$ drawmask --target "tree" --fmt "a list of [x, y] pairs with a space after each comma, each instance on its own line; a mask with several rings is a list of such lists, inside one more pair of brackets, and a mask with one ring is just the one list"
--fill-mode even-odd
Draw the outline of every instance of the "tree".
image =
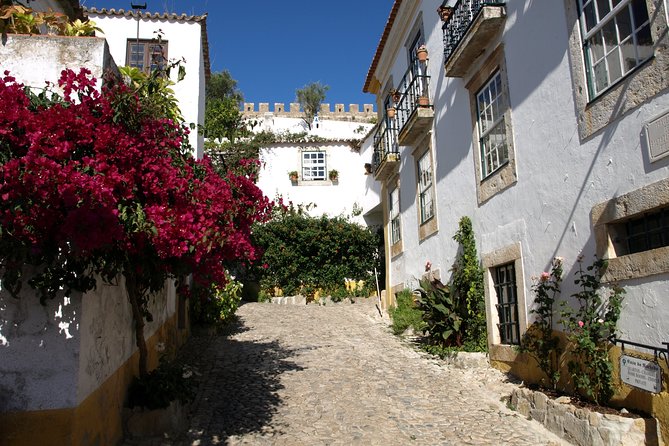
[[[33, 95], [8, 74], [0, 79], [0, 101], [3, 105], [0, 121], [0, 259], [2, 286], [16, 297], [26, 278], [23, 273], [26, 266], [36, 267], [37, 274], [28, 280], [42, 300], [77, 291], [85, 292], [94, 288], [98, 276], [109, 282], [123, 275], [134, 321], [140, 375], [147, 375], [147, 349], [143, 333], [145, 320], [151, 320], [148, 305], [150, 294], [161, 289], [167, 278], [182, 278], [190, 274], [204, 288], [226, 281], [225, 263], [256, 258], [256, 251], [250, 240], [251, 225], [268, 217], [272, 205], [249, 177], [229, 172], [221, 174], [215, 171], [209, 159], [196, 160], [191, 156], [185, 127], [164, 116], [145, 114], [142, 109], [150, 98], [138, 96], [136, 88], [109, 79], [101, 93], [95, 89], [96, 81], [85, 68], [78, 73], [64, 70], [59, 83], [65, 96]], [[182, 284], [180, 292], [188, 292]]]
[[224, 71], [212, 74], [206, 88], [205, 103], [205, 121], [202, 131], [206, 139], [217, 140], [227, 139], [232, 142], [239, 136], [246, 136], [248, 129], [240, 109], [240, 102], [243, 101], [243, 94], [237, 89], [237, 81], [233, 79], [228, 69]]
[[310, 130], [314, 118], [319, 112], [321, 103], [325, 100], [326, 93], [329, 89], [329, 86], [323, 85], [319, 82], [313, 82], [296, 91], [296, 97], [302, 108], [304, 116], [303, 119]]
[[238, 89], [236, 80], [232, 78], [231, 74], [227, 69], [221, 72], [213, 73], [206, 87], [206, 100], [208, 101], [218, 99], [218, 100], [229, 99], [233, 99], [238, 103], [243, 101], [243, 93]]

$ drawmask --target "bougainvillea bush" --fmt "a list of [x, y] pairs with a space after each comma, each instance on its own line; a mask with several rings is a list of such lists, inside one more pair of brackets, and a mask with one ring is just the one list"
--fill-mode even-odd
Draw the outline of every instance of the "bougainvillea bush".
[[[250, 240], [250, 225], [269, 216], [271, 204], [255, 185], [252, 176], [231, 173], [220, 175], [214, 171], [208, 159], [194, 160], [190, 154], [185, 127], [155, 113], [143, 113], [143, 103], [135, 91], [121, 82], [110, 80], [99, 92], [95, 87], [97, 82], [85, 68], [79, 72], [63, 71], [59, 84], [64, 93], [63, 97], [32, 94], [6, 72], [0, 80], [0, 249], [3, 288], [16, 295], [26, 278], [22, 276], [26, 265], [35, 266], [39, 272], [28, 281], [42, 299], [56, 296], [59, 292], [86, 291], [95, 287], [97, 276], [109, 280], [123, 274], [135, 321], [140, 357], [146, 357], [142, 320], [150, 318], [146, 303], [149, 294], [162, 288], [167, 277], [180, 278], [192, 273], [196, 283], [206, 289], [213, 283], [226, 283], [224, 263], [244, 259], [255, 259], [256, 251]], [[140, 374], [146, 374], [145, 364], [140, 360]]]

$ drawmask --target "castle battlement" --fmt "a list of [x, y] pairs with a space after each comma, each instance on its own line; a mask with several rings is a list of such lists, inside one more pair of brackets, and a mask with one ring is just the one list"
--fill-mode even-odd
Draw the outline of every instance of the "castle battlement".
[[[361, 111], [359, 104], [349, 104], [347, 111], [344, 104], [335, 104], [332, 111], [329, 103], [322, 103], [319, 113], [319, 118], [324, 119], [354, 121], [368, 121], [376, 117], [376, 113], [372, 104], [363, 104]], [[302, 118], [302, 113], [301, 108], [299, 103], [290, 103], [287, 110], [284, 103], [274, 103], [274, 108], [270, 111], [270, 103], [259, 103], [257, 110], [254, 103], [244, 103], [242, 113], [245, 117], [252, 118], [263, 118], [270, 114], [275, 117]]]

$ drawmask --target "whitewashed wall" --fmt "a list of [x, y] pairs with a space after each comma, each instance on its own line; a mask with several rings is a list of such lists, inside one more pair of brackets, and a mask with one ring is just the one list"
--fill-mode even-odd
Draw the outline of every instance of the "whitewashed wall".
[[0, 74], [6, 70], [21, 83], [32, 88], [37, 93], [46, 86], [46, 80], [52, 84], [52, 89], [61, 94], [63, 90], [57, 87], [61, 72], [66, 69], [70, 69], [78, 73], [82, 67], [88, 68], [97, 80], [97, 87], [100, 88], [102, 83], [101, 79], [106, 69], [116, 70], [116, 66], [110, 54], [106, 41], [98, 37], [69, 37], [45, 35], [18, 35], [8, 34], [6, 41], [0, 47]]
[[[156, 32], [162, 30], [164, 40], [168, 42], [168, 60], [175, 60], [185, 59], [186, 77], [175, 85], [173, 89], [186, 124], [192, 123], [202, 124], [204, 120], [204, 98], [205, 90], [203, 50], [201, 36], [201, 26], [198, 22], [169, 19], [144, 18], [140, 21], [139, 30], [139, 39], [152, 39], [157, 37]], [[118, 66], [126, 65], [127, 40], [137, 38], [137, 19], [124, 16], [115, 16], [89, 12], [88, 16], [104, 31], [98, 35], [107, 39], [111, 53]], [[196, 131], [192, 131], [189, 137], [190, 143], [195, 150], [194, 154], [199, 158], [203, 156], [204, 143], [203, 139]], [[177, 80], [177, 70], [173, 70], [170, 77], [175, 83]]]
[[[310, 215], [349, 216], [354, 221], [364, 225], [366, 221], [362, 215], [352, 216], [354, 206], [364, 212], [363, 207], [369, 176], [365, 174], [364, 161], [359, 151], [343, 141], [350, 139], [362, 139], [373, 124], [342, 121], [320, 121], [318, 128], [314, 128], [309, 132], [309, 136], [317, 136], [330, 140], [341, 139], [343, 142], [285, 143], [273, 144], [261, 150], [260, 157], [262, 165], [257, 184], [266, 196], [273, 200], [279, 194], [287, 204], [291, 200], [296, 206], [300, 204], [307, 205], [313, 203], [317, 206], [310, 211]], [[324, 181], [301, 181], [301, 151], [310, 148], [327, 151], [326, 165], [327, 170], [336, 169], [339, 173], [338, 182]], [[276, 133], [300, 133], [305, 131], [304, 123], [298, 118], [275, 117], [268, 115], [261, 122], [257, 130], [270, 130]], [[288, 173], [294, 170], [300, 172], [300, 180], [296, 186], [291, 183]]]
[[[422, 274], [427, 259], [446, 276], [458, 249], [452, 238], [461, 215], [472, 217], [480, 255], [519, 241], [522, 246], [525, 292], [531, 302], [531, 276], [546, 270], [555, 255], [563, 256], [566, 262], [563, 297], [575, 292], [573, 281], [575, 258], [582, 253], [588, 263], [596, 251], [589, 212], [594, 205], [667, 177], [669, 173], [669, 159], [649, 165], [641, 137], [643, 124], [669, 108], [669, 93], [664, 92], [585, 140], [579, 139], [568, 50], [568, 28], [563, 2], [508, 2], [505, 29], [502, 36], [507, 71], [518, 179], [515, 185], [479, 206], [476, 197], [475, 166], [469, 93], [465, 86], [467, 80], [443, 77], [442, 23], [435, 12], [441, 1], [422, 1], [419, 5], [412, 2], [402, 8], [416, 8], [409, 22], [397, 26], [402, 36], [393, 36], [386, 45], [387, 53], [381, 58], [379, 72], [398, 81], [407, 69], [406, 54], [403, 45], [417, 17], [422, 16], [430, 56], [431, 92], [435, 107], [435, 121], [431, 137], [435, 155], [439, 233], [419, 243], [416, 208], [415, 163], [409, 148], [402, 148], [401, 177], [401, 194], [403, 253], [392, 260], [390, 284], [413, 281]], [[622, 282], [627, 291], [620, 327], [622, 337], [656, 345], [669, 339], [669, 307], [660, 303], [669, 292], [668, 276], [664, 274]], [[497, 46], [491, 42], [488, 51]]]
[[[4, 290], [0, 292], [0, 397], [0, 411], [28, 411], [76, 407], [129, 359], [136, 350], [131, 310], [123, 284], [123, 279], [119, 277], [120, 285], [107, 285], [99, 281], [98, 289], [85, 294], [75, 293], [69, 298], [62, 297], [47, 301], [43, 307], [33, 291], [26, 283], [22, 289], [20, 299], [13, 298]], [[149, 308], [153, 316], [153, 321], [145, 325], [145, 338], [149, 338], [175, 313], [176, 305], [174, 284], [169, 283], [165, 290], [151, 297]]]

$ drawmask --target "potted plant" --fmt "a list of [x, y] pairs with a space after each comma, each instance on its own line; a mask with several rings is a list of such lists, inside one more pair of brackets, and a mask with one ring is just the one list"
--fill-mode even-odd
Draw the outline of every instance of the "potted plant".
[[330, 180], [334, 182], [338, 180], [338, 171], [335, 169], [331, 169], [328, 175]]
[[442, 21], [445, 23], [449, 20], [453, 12], [453, 7], [449, 6], [441, 5], [437, 10], [438, 13]]
[[427, 60], [428, 56], [428, 52], [426, 46], [423, 44], [416, 49], [416, 53], [418, 60], [422, 62]]
[[185, 427], [184, 422], [186, 410], [184, 406], [192, 400], [194, 393], [193, 372], [188, 368], [169, 360], [163, 355], [157, 368], [143, 377], [134, 379], [128, 391], [128, 407], [124, 412], [125, 430], [134, 438], [151, 437], [168, 433], [173, 434], [182, 431]]
[[289, 177], [290, 181], [294, 183], [298, 181], [298, 173], [295, 169], [294, 171], [289, 172]]
[[401, 96], [400, 92], [395, 89], [391, 89], [390, 92], [390, 94], [393, 100], [396, 104], [400, 102]]
[[386, 113], [389, 119], [390, 118], [394, 118], [396, 113], [396, 110], [394, 106], [393, 106], [386, 108]]

